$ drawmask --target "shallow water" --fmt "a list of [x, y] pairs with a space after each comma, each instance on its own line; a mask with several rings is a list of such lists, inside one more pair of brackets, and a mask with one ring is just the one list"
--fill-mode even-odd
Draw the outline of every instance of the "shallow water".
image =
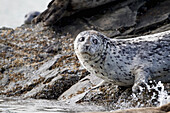
[[[134, 108], [145, 107], [146, 102], [145, 104], [143, 100], [143, 99], [147, 99], [146, 98], [142, 96], [149, 96], [147, 95], [143, 95], [139, 93], [138, 95], [132, 94], [131, 96], [131, 100], [122, 100], [120, 99], [115, 105], [114, 100], [110, 108], [106, 103], [106, 106], [100, 106], [93, 104], [86, 103], [82, 104], [77, 104], [71, 101], [59, 101], [55, 100], [35, 99], [24, 99], [11, 97], [11, 98], [4, 97], [0, 96], [0, 112], [5, 113], [61, 113], [65, 112], [72, 113], [79, 112], [98, 111], [110, 111], [118, 109]], [[152, 95], [148, 100], [146, 100], [149, 106], [149, 103], [152, 104], [153, 104], [153, 100], [157, 100], [155, 104], [157, 106], [161, 106], [170, 102], [170, 96], [167, 91], [166, 92], [163, 85], [161, 82], [157, 82], [156, 86], [149, 87], [151, 86], [147, 85], [147, 88], [150, 92], [153, 88], [155, 90]], [[136, 105], [134, 106], [133, 102], [134, 103], [135, 101]]]
[[65, 112], [72, 113], [86, 111], [103, 111], [104, 109], [103, 107], [90, 105], [91, 106], [87, 105], [73, 104], [69, 104], [62, 102], [61, 102], [54, 100], [50, 100], [32, 99], [25, 99], [27, 100], [19, 99], [8, 99], [10, 98], [2, 99], [1, 97], [0, 102], [0, 112], [5, 113], [61, 113]]

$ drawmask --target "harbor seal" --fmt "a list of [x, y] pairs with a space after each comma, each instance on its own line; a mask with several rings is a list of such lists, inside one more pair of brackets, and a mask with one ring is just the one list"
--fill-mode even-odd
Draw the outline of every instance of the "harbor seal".
[[46, 26], [55, 24], [58, 21], [62, 18], [68, 16], [72, 15], [82, 10], [93, 8], [106, 4], [111, 2], [118, 1], [116, 0], [53, 0], [48, 4], [48, 8], [44, 11], [38, 16], [34, 19], [33, 19], [32, 23], [35, 24], [42, 21]]
[[32, 11], [30, 12], [29, 13], [25, 15], [24, 22], [26, 24], [31, 24], [31, 21], [41, 13], [37, 11]]
[[87, 30], [89, 31], [84, 31], [78, 34], [74, 42], [74, 49], [77, 56], [80, 62], [86, 70], [87, 70], [92, 74], [97, 76], [105, 80], [113, 83], [119, 86], [127, 86], [125, 87], [133, 86], [132, 89], [133, 92], [138, 92], [141, 85], [148, 83], [149, 80], [153, 80], [165, 82], [170, 82], [170, 31], [168, 31], [161, 33], [144, 36], [128, 39], [111, 39], [99, 32], [92, 30]]

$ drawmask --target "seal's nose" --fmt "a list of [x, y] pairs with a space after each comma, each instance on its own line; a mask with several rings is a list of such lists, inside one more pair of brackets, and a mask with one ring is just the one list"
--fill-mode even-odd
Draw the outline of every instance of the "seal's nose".
[[88, 45], [85, 46], [86, 50], [90, 47]]

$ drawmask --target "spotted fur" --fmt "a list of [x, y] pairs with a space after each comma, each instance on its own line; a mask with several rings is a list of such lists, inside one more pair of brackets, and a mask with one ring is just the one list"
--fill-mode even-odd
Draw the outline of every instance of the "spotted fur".
[[75, 40], [74, 45], [75, 52], [80, 62], [86, 70], [87, 70], [91, 73], [107, 81], [110, 81], [117, 85], [122, 86], [131, 86], [133, 85], [132, 89], [134, 92], [138, 90], [140, 85], [146, 83], [150, 80], [153, 80], [165, 82], [170, 82], [170, 31], [168, 31], [161, 33], [150, 35], [139, 37], [128, 39], [111, 39], [107, 37], [99, 32], [93, 30], [84, 31], [79, 33]]

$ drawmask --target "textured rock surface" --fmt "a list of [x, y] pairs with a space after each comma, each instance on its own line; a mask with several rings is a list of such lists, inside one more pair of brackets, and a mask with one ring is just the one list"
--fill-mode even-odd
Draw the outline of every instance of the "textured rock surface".
[[[107, 4], [93, 9], [84, 10], [69, 17], [63, 18], [54, 25], [50, 27], [45, 27], [40, 23], [36, 25], [24, 25], [15, 29], [7, 28], [1, 28], [0, 31], [0, 95], [11, 96], [18, 96], [26, 98], [33, 97], [31, 98], [57, 99], [69, 102], [72, 102], [71, 97], [78, 103], [96, 103], [94, 104], [105, 106], [107, 110], [135, 107], [139, 107], [156, 106], [160, 104], [164, 104], [168, 102], [161, 103], [160, 98], [168, 98], [168, 95], [163, 94], [164, 92], [170, 89], [170, 84], [164, 84], [165, 88], [161, 83], [157, 85], [153, 84], [149, 85], [152, 87], [149, 91], [145, 90], [139, 94], [132, 94], [131, 89], [120, 88], [112, 84], [108, 83], [101, 87], [91, 90], [89, 90], [100, 82], [95, 80], [95, 78], [86, 76], [90, 74], [80, 65], [78, 60], [75, 55], [73, 48], [73, 42], [77, 34], [81, 31], [91, 29], [99, 31], [105, 34], [106, 36], [114, 38], [127, 38], [160, 32], [170, 30], [170, 21], [169, 17], [170, 11], [170, 4], [169, 0], [149, 0], [145, 1], [141, 0], [133, 0], [123, 1], [123, 0], [116, 3]], [[72, 92], [74, 88], [75, 92]]]
[[[58, 36], [58, 38], [54, 31], [49, 29], [44, 28], [39, 25], [35, 26], [33, 30], [31, 26], [22, 26], [14, 30], [1, 30], [1, 42], [2, 46], [1, 51], [1, 57], [4, 59], [1, 59], [1, 78], [0, 82], [1, 86], [0, 87], [1, 91], [0, 93], [9, 96], [19, 96], [39, 98], [57, 98], [63, 91], [67, 89], [76, 82], [80, 78], [82, 74], [84, 69], [78, 69], [79, 65], [80, 66], [75, 56], [73, 55], [75, 51], [72, 51], [72, 43], [74, 39], [70, 38], [69, 34], [66, 36]], [[51, 45], [55, 44], [57, 43], [58, 47], [53, 48]], [[66, 41], [61, 48], [60, 44], [65, 40]]]
[[51, 25], [55, 23], [59, 20], [63, 18], [64, 17], [69, 16], [73, 14], [82, 10], [93, 8], [115, 1], [118, 1], [116, 0], [102, 0], [94, 1], [88, 0], [90, 1], [84, 0], [53, 0], [49, 3], [48, 7], [49, 8], [45, 10], [45, 11], [32, 21], [33, 23], [37, 23], [41, 21], [43, 21], [45, 25]]

